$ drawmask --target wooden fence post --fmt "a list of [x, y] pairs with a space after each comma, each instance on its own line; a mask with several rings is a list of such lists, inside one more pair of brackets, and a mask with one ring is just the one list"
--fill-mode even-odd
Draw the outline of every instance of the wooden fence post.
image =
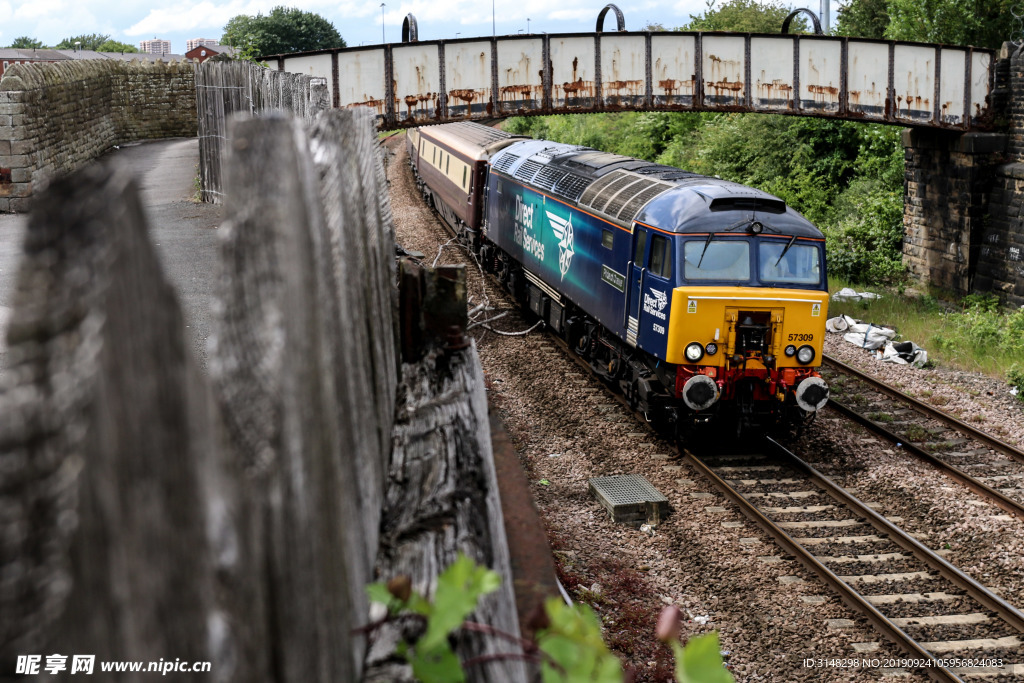
[[[136, 185], [126, 172], [95, 166], [54, 182], [39, 197], [30, 218], [8, 335], [9, 385], [0, 397], [0, 571], [6, 578], [0, 585], [0, 655], [5, 671], [15, 656], [36, 653], [69, 655], [94, 654], [98, 660], [214, 661], [216, 681], [236, 680], [237, 643], [230, 618], [218, 605], [215, 555], [236, 545], [228, 522], [234, 494], [218, 447], [219, 435], [207, 390], [188, 351], [181, 311], [150, 243]], [[139, 682], [149, 674], [125, 673], [122, 680]]]
[[233, 121], [229, 138], [231, 150], [226, 169], [225, 276], [211, 369], [217, 380], [229, 433], [248, 472], [254, 515], [249, 537], [268, 539], [261, 551], [275, 593], [266, 597], [277, 637], [271, 646], [286, 680], [357, 680], [362, 661], [363, 640], [349, 634], [368, 614], [365, 587], [372, 577], [396, 383], [390, 268], [394, 250], [389, 228], [381, 219], [370, 119], [350, 112], [335, 112], [318, 123], [309, 139], [297, 118], [279, 116]]
[[[517, 637], [520, 632], [513, 591], [511, 566], [494, 463], [482, 371], [475, 347], [464, 335], [466, 296], [464, 268], [452, 268], [441, 274], [404, 261], [402, 271], [403, 325], [412, 320], [415, 330], [403, 329], [403, 347], [415, 347], [403, 368], [376, 571], [383, 580], [406, 574], [417, 591], [430, 597], [434, 593], [438, 575], [461, 553], [497, 572], [503, 579], [498, 591], [483, 598], [471, 618]], [[500, 638], [463, 631], [457, 638], [456, 653], [462, 661], [478, 658], [489, 660], [466, 671], [469, 680], [501, 682], [528, 680], [523, 662], [514, 658], [522, 651]], [[373, 633], [365, 681], [381, 682], [412, 681], [411, 669], [395, 656], [395, 647], [405, 631], [400, 623], [390, 623]], [[415, 315], [407, 315], [406, 307], [416, 307], [425, 312], [443, 312], [447, 343], [438, 343], [439, 333]], [[458, 327], [456, 311], [461, 311], [463, 328]], [[503, 653], [512, 653], [512, 659], [500, 659]]]

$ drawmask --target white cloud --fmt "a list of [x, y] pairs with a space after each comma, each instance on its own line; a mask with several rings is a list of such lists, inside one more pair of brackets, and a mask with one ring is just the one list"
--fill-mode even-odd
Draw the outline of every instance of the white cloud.
[[217, 3], [205, 1], [188, 5], [177, 4], [150, 10], [147, 15], [124, 30], [125, 35], [132, 36], [154, 35], [158, 36], [177, 31], [192, 31], [206, 29], [216, 29], [218, 33], [231, 18], [240, 14], [254, 15], [261, 12], [267, 13], [278, 3], [268, 0], [264, 2], [233, 0], [227, 3]]

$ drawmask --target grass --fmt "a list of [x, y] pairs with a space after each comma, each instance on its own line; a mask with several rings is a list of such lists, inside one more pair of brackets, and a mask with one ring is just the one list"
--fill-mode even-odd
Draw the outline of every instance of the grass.
[[926, 441], [932, 436], [926, 429], [918, 425], [910, 424], [904, 431], [903, 435], [908, 441], [918, 443]]
[[830, 291], [835, 292], [844, 287], [851, 287], [858, 291], [869, 290], [883, 295], [881, 299], [856, 302], [830, 302], [828, 316], [848, 315], [853, 318], [895, 329], [898, 341], [913, 341], [927, 351], [931, 364], [985, 374], [1006, 382], [1010, 369], [1024, 354], [1024, 342], [1018, 328], [1024, 324], [1024, 311], [1008, 311], [1000, 308], [993, 297], [974, 295], [958, 297], [947, 292], [933, 291], [926, 294], [909, 293], [902, 290], [867, 287], [830, 278]]

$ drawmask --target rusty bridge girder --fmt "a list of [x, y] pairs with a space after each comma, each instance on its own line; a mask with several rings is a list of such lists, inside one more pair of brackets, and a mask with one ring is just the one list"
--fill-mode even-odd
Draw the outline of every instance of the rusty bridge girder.
[[489, 119], [520, 115], [584, 113], [636, 110], [651, 111], [722, 111], [778, 113], [956, 130], [984, 129], [989, 118], [987, 98], [993, 86], [994, 51], [979, 48], [815, 35], [621, 31], [617, 32], [526, 35], [415, 42], [282, 55], [265, 58], [273, 68], [326, 78], [335, 107], [368, 106], [376, 111], [380, 130], [469, 119]]

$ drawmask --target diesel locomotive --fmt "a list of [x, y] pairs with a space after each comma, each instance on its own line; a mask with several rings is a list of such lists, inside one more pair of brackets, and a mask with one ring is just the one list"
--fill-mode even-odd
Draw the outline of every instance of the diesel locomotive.
[[798, 427], [810, 421], [828, 400], [828, 387], [816, 370], [821, 358], [828, 301], [824, 237], [817, 228], [775, 196], [739, 184], [594, 149], [522, 137], [468, 121], [411, 129], [406, 143], [420, 190], [458, 237], [507, 288], [638, 410], [683, 438], [702, 425], [717, 423], [717, 429], [773, 431]]

